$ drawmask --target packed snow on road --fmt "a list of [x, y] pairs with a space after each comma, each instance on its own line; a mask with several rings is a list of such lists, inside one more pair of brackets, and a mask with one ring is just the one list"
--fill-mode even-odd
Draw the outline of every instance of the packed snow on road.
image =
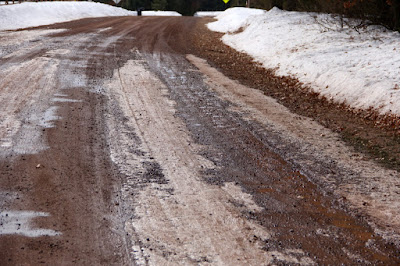
[[289, 12], [274, 8], [270, 11], [242, 8], [232, 8], [217, 16], [217, 21], [207, 24], [210, 30], [226, 33], [222, 39], [224, 43], [238, 50], [248, 54], [267, 68], [276, 69], [276, 74], [284, 76], [292, 76], [322, 95], [339, 103], [346, 103], [351, 107], [363, 109], [374, 108], [382, 114], [400, 115], [400, 34], [378, 26], [370, 26], [358, 32], [350, 27], [346, 26], [342, 29], [333, 29], [337, 24], [328, 15], [300, 12]]

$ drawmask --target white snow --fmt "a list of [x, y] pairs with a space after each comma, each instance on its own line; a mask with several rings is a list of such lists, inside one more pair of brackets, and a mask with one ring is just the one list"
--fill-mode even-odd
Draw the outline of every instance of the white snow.
[[130, 11], [120, 8], [104, 4], [92, 2], [25, 2], [21, 4], [8, 5], [0, 6], [0, 30], [11, 30], [21, 28], [45, 25], [62, 22], [84, 18], [108, 16], [123, 16], [136, 15], [136, 12]]
[[214, 17], [219, 15], [224, 12], [222, 11], [199, 11], [194, 14], [195, 17]]
[[120, 8], [104, 4], [92, 2], [23, 2], [25, 3], [10, 5], [0, 6], [0, 30], [9, 30], [51, 24], [68, 21], [84, 18], [110, 16], [123, 16], [136, 15], [136, 12], [130, 11]]
[[[63, 1], [55, 2], [25, 2], [21, 4], [0, 5], [0, 30], [13, 30], [22, 28], [40, 26], [80, 19], [94, 17], [117, 16], [137, 16], [137, 11], [131, 11], [109, 5], [93, 2], [78, 1], [69, 2]], [[141, 13], [145, 16], [180, 16], [182, 15], [174, 11], [144, 11]]]
[[26, 211], [4, 211], [0, 213], [0, 235], [5, 235], [16, 234], [31, 237], [52, 236], [56, 236], [61, 235], [61, 233], [50, 229], [32, 228], [33, 220], [38, 217], [46, 217], [50, 216], [49, 213], [42, 212]]
[[142, 11], [142, 15], [145, 16], [183, 16], [177, 12], [173, 11]]
[[44, 128], [51, 128], [55, 127], [54, 122], [61, 119], [61, 117], [57, 115], [57, 112], [59, 108], [58, 106], [52, 106], [46, 110], [41, 116], [39, 119], [39, 125]]
[[252, 18], [254, 16], [261, 15], [266, 13], [266, 11], [257, 9], [254, 9], [238, 7], [234, 8], [228, 9], [216, 17], [218, 20], [215, 22], [208, 24], [209, 29], [220, 32], [233, 32], [238, 30], [242, 27], [246, 25], [248, 18]]
[[354, 108], [366, 109], [373, 108], [383, 114], [393, 114], [400, 115], [400, 34], [377, 26], [371, 26], [359, 33], [347, 26], [342, 30], [328, 30], [319, 23], [327, 19], [327, 15], [311, 13], [283, 11], [277, 8], [268, 11], [240, 8], [232, 8], [217, 16], [218, 21], [207, 24], [211, 30], [227, 33], [223, 37], [223, 42], [238, 50], [248, 54], [267, 68], [276, 69], [276, 74], [294, 77], [320, 94], [339, 103], [343, 102]]

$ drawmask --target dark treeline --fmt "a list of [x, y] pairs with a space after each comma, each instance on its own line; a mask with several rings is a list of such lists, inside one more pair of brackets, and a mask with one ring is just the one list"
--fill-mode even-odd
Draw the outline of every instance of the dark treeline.
[[256, 7], [266, 9], [268, 10], [275, 6], [281, 9], [296, 11], [306, 11], [319, 12], [342, 15], [346, 17], [357, 18], [365, 22], [370, 21], [376, 24], [380, 24], [392, 29], [400, 31], [400, 0], [251, 0], [252, 7]]
[[[197, 11], [222, 11], [229, 7], [236, 6], [240, 6], [239, 0], [234, 0], [226, 4], [221, 0], [123, 0], [117, 5], [127, 9], [132, 10], [142, 7], [146, 10], [163, 10], [176, 11], [183, 15], [193, 15]], [[244, 6], [245, 2], [241, 4]]]
[[[400, 0], [249, 0], [251, 7], [268, 10], [275, 6], [281, 9], [292, 11], [307, 11], [328, 13], [342, 15], [346, 17], [358, 18], [364, 21], [370, 21], [376, 24], [380, 24], [392, 29], [400, 30]], [[123, 0], [117, 5], [133, 11], [142, 6], [146, 10], [167, 10], [176, 11], [183, 15], [192, 15], [197, 11], [221, 11], [227, 8], [237, 6], [246, 6], [248, 0], [231, 0], [226, 4], [221, 0]], [[99, 0], [107, 2], [111, 0]]]

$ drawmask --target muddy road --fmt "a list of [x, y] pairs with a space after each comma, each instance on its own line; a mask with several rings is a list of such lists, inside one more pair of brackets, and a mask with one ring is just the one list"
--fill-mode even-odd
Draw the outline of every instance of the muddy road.
[[258, 90], [243, 85], [229, 78], [202, 58], [202, 52], [194, 43], [200, 41], [204, 19], [184, 17], [123, 17], [89, 19], [26, 30], [0, 33], [0, 265], [178, 265], [218, 265], [375, 264], [398, 265], [400, 261], [400, 181], [398, 172], [385, 169], [345, 145], [336, 134], [309, 118], [295, 114]]

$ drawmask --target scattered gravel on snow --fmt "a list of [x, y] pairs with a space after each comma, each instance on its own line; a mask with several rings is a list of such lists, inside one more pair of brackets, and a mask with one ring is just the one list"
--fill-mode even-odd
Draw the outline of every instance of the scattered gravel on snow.
[[393, 114], [400, 115], [400, 34], [377, 26], [371, 26], [359, 33], [347, 26], [342, 30], [328, 30], [316, 21], [325, 21], [329, 16], [321, 14], [300, 12], [289, 12], [274, 8], [267, 12], [262, 10], [241, 8], [232, 8], [217, 16], [218, 21], [207, 24], [210, 30], [226, 33], [223, 38], [224, 43], [239, 51], [247, 53], [267, 68], [276, 69], [276, 75], [292, 76], [322, 95], [339, 103], [345, 103], [352, 107], [363, 109], [374, 108], [382, 114]]

